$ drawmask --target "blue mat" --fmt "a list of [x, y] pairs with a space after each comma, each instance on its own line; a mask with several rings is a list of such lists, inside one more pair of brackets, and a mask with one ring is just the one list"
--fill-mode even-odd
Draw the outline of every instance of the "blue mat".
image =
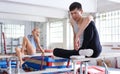
[[31, 57], [31, 59], [42, 60], [44, 60], [46, 62], [65, 62], [69, 60], [64, 58], [60, 59], [55, 59], [51, 57], [47, 56], [41, 57], [43, 56], [34, 56], [36, 57]]
[[[0, 68], [7, 68], [8, 67], [7, 62], [6, 60], [0, 60]], [[11, 61], [11, 66], [12, 68], [16, 68], [16, 61]]]
[[[27, 62], [26, 60], [22, 66], [23, 70], [36, 71], [43, 69], [50, 68], [66, 68], [67, 66], [65, 65], [56, 66], [52, 66], [42, 65], [32, 61], [31, 62], [28, 58]], [[40, 56], [35, 56], [37, 57], [33, 57], [30, 59], [34, 59], [41, 62], [42, 59], [44, 62], [54, 62], [52, 63], [57, 62], [67, 62], [69, 60], [67, 59], [56, 59], [46, 56], [44, 58]], [[71, 67], [73, 66], [68, 66], [70, 68]]]

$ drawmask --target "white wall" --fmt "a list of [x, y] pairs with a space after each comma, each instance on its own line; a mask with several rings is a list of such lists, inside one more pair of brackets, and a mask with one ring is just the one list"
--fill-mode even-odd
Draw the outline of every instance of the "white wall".
[[[120, 10], [120, 2], [113, 2], [109, 0], [97, 0], [97, 12], [107, 12], [111, 11]], [[118, 1], [119, 1], [120, 0], [118, 0]]]
[[67, 49], [73, 49], [73, 31], [71, 30], [73, 30], [69, 22], [69, 19], [65, 19], [63, 25], [64, 23], [63, 28], [64, 26], [63, 31], [64, 29], [63, 36], [64, 37], [63, 39], [64, 43], [63, 41], [63, 47]]

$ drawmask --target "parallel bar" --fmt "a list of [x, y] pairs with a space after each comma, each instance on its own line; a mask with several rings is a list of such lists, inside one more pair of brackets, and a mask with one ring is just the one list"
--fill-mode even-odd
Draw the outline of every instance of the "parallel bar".
[[104, 59], [102, 59], [102, 62], [105, 68], [105, 74], [109, 74], [109, 71], [107, 66], [105, 62], [104, 63]]
[[[21, 57], [25, 58], [23, 57], [29, 57], [38, 56], [42, 56], [42, 53], [37, 53], [33, 55], [24, 55]], [[49, 56], [53, 55], [53, 53], [45, 53], [44, 56]]]
[[88, 74], [88, 65], [86, 61], [85, 64], [85, 74]]
[[74, 70], [74, 74], [76, 74], [76, 62], [73, 62], [73, 66], [74, 64], [73, 68]]
[[12, 55], [0, 55], [0, 59], [5, 58], [12, 58], [16, 57], [17, 58], [16, 56]]
[[[103, 60], [102, 62], [103, 62], [105, 69], [105, 74], [108, 74], [108, 69], [107, 66], [104, 61], [105, 58], [111, 58], [111, 57], [120, 57], [120, 53], [105, 53], [105, 54], [101, 54], [99, 57], [96, 58], [85, 58], [78, 55], [78, 56], [71, 56], [71, 59], [73, 61], [73, 63], [77, 62], [77, 61], [86, 62], [86, 61], [90, 61], [90, 60], [97, 60], [97, 59], [102, 59]], [[74, 70], [75, 71], [74, 74], [76, 74], [76, 70]], [[80, 74], [83, 74], [80, 72]], [[73, 65], [74, 67], [75, 65]], [[74, 58], [73, 58], [74, 57]], [[81, 68], [81, 67], [80, 68]], [[80, 69], [81, 70], [81, 69]]]
[[[82, 68], [83, 62], [81, 62], [80, 65], [80, 74], [83, 74], [83, 69]], [[75, 73], [74, 72], [74, 74], [75, 74]]]
[[[12, 74], [11, 61], [12, 58], [18, 58], [16, 56], [12, 55], [8, 55], [4, 54], [6, 55], [0, 55], [0, 59], [5, 58], [9, 59], [8, 60], [8, 64], [9, 62], [8, 66], [8, 70], [9, 74]], [[17, 70], [19, 69], [18, 67]]]

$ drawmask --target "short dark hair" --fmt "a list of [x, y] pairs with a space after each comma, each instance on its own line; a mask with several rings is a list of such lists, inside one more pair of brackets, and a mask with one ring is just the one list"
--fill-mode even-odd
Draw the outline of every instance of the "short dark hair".
[[78, 9], [82, 10], [82, 6], [81, 3], [77, 2], [73, 2], [69, 7], [69, 11], [71, 11], [77, 8]]

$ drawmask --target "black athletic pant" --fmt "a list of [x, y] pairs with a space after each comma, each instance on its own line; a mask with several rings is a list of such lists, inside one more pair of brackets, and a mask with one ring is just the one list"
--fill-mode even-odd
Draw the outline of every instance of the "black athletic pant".
[[53, 52], [54, 56], [65, 58], [68, 58], [69, 60], [70, 56], [75, 55], [79, 55], [79, 51], [75, 50], [67, 50], [60, 48], [55, 48]]
[[[79, 50], [81, 50], [80, 48], [77, 52], [77, 50], [68, 50], [61, 48], [55, 48], [53, 51], [53, 55], [59, 57], [66, 58], [70, 58], [70, 56], [75, 55], [79, 55]], [[93, 50], [93, 55], [91, 57], [95, 58], [99, 56], [101, 52], [101, 50]]]

